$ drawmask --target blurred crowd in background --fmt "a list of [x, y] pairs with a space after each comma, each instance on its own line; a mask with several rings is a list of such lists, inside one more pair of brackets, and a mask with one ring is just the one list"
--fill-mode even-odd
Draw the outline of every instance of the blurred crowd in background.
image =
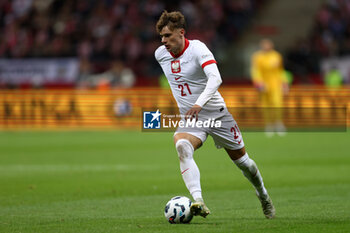
[[307, 37], [297, 40], [290, 50], [286, 52], [285, 59], [287, 68], [292, 71], [294, 75], [304, 76], [310, 73], [316, 74], [320, 73], [320, 62], [322, 58], [329, 57], [335, 57], [347, 55], [350, 55], [350, 0], [326, 0], [322, 7], [318, 11], [317, 15], [315, 17], [314, 24], [312, 29]]
[[[128, 67], [136, 76], [145, 78], [159, 75], [161, 71], [154, 58], [154, 51], [160, 44], [160, 39], [155, 30], [155, 24], [164, 9], [173, 10], [180, 10], [186, 17], [189, 28], [187, 37], [199, 39], [206, 43], [210, 48], [214, 49], [219, 46], [224, 47], [235, 39], [244, 28], [250, 18], [263, 0], [246, 0], [228, 1], [211, 0], [193, 1], [189, 0], [171, 1], [147, 0], [134, 1], [124, 0], [102, 0], [98, 1], [88, 0], [1, 0], [0, 5], [0, 33], [4, 36], [0, 36], [0, 56], [8, 58], [47, 57], [78, 57], [81, 63], [82, 79], [91, 73], [93, 74]], [[131, 81], [126, 85], [132, 85]]]
[[[160, 39], [155, 30], [155, 24], [164, 9], [173, 10], [180, 10], [185, 15], [188, 25], [187, 38], [203, 40], [214, 53], [222, 51], [236, 41], [258, 11], [268, 0], [181, 0], [177, 1], [145, 0], [133, 1], [120, 0], [0, 0], [0, 58], [24, 58], [75, 57], [79, 58], [80, 70], [77, 80], [79, 87], [85, 87], [111, 85], [128, 87], [157, 82], [156, 78], [162, 73], [154, 58], [154, 51], [160, 44]], [[325, 56], [350, 54], [350, 0], [329, 0], [319, 11], [316, 17], [313, 29], [309, 37], [301, 39], [284, 54], [286, 66], [291, 72], [297, 75], [320, 72], [319, 63], [321, 58]]]

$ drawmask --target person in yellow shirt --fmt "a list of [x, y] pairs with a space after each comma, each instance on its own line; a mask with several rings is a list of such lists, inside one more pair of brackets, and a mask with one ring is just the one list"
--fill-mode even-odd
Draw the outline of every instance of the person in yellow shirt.
[[273, 42], [269, 39], [262, 39], [260, 42], [260, 49], [252, 55], [251, 74], [253, 83], [259, 92], [261, 106], [264, 110], [265, 130], [267, 136], [272, 136], [275, 132], [279, 135], [284, 135], [286, 130], [282, 120], [283, 95], [288, 92], [288, 82], [284, 72], [282, 55], [275, 50]]

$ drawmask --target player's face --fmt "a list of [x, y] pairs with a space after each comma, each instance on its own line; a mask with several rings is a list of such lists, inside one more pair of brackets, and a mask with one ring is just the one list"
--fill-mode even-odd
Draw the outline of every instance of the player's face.
[[271, 40], [265, 39], [261, 41], [260, 46], [262, 50], [267, 52], [268, 51], [272, 50], [274, 47], [274, 46]]
[[182, 50], [184, 46], [184, 29], [178, 29], [170, 30], [167, 25], [161, 30], [160, 34], [161, 38], [161, 41], [165, 46], [168, 51], [171, 52], [176, 55], [177, 54], [179, 54]]

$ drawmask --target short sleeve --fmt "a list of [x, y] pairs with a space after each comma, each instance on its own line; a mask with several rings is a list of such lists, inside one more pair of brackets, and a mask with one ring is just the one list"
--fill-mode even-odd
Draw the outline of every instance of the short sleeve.
[[155, 49], [154, 56], [157, 61], [159, 61], [159, 52], [160, 48], [159, 47], [156, 51]]
[[208, 65], [217, 63], [212, 53], [207, 47], [205, 44], [199, 41], [196, 44], [195, 49], [195, 53], [197, 57], [197, 60], [199, 64], [203, 68]]
[[158, 47], [154, 53], [154, 56], [156, 60], [160, 63], [161, 63], [161, 62], [164, 57], [166, 51], [164, 46], [159, 46], [161, 47]]

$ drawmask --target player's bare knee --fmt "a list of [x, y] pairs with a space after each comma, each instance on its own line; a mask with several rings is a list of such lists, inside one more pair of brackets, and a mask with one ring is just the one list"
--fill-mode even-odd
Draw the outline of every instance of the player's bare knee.
[[189, 140], [185, 139], [178, 139], [176, 143], [176, 148], [178, 155], [178, 156], [180, 160], [189, 159], [193, 157], [194, 148], [193, 147]]
[[225, 149], [228, 154], [233, 161], [239, 159], [246, 154], [245, 147], [242, 148], [237, 150], [235, 150]]

